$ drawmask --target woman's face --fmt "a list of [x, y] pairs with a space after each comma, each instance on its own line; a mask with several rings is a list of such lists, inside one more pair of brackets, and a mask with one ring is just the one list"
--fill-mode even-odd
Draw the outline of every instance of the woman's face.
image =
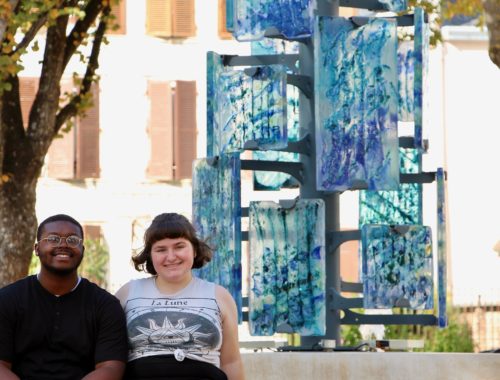
[[194, 248], [190, 241], [184, 238], [165, 238], [156, 242], [152, 245], [151, 254], [152, 263], [158, 275], [166, 282], [181, 282], [191, 278], [191, 270], [194, 260]]

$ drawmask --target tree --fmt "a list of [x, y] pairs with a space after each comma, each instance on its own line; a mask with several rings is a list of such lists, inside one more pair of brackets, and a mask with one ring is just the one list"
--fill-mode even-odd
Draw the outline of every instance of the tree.
[[[98, 58], [110, 17], [110, 0], [0, 0], [0, 269], [0, 287], [26, 275], [28, 271], [37, 224], [35, 209], [37, 182], [49, 147], [54, 138], [61, 132], [64, 125], [74, 117], [82, 114], [89, 105], [91, 84], [97, 79]], [[43, 35], [44, 47], [38, 90], [25, 127], [21, 110], [18, 75], [22, 70], [22, 57], [39, 48], [38, 39]], [[85, 69], [78, 83], [78, 90], [74, 95], [61, 94], [61, 79], [72, 57], [79, 58], [84, 63]], [[81, 52], [88, 44], [90, 51], [86, 57]], [[75, 23], [69, 23], [70, 17]]]
[[449, 0], [445, 0], [442, 7], [443, 11], [443, 15], [445, 19], [450, 19], [454, 16], [459, 15], [472, 16], [477, 17], [477, 22], [478, 26], [487, 26], [489, 35], [489, 57], [494, 64], [500, 68], [500, 0], [457, 0], [453, 1]]

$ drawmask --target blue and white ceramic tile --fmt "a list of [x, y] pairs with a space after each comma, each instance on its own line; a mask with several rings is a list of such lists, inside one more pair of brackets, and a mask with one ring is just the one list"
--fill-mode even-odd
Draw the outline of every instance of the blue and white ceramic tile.
[[418, 225], [402, 225], [398, 226], [378, 225], [366, 225], [362, 227], [363, 285], [364, 307], [370, 309], [405, 307], [412, 309], [433, 309], [433, 268], [432, 245], [432, 233], [429, 227]]
[[250, 278], [249, 309], [249, 327], [252, 335], [271, 335], [284, 329], [305, 335], [323, 335], [326, 329], [325, 324], [326, 303], [325, 296], [325, 211], [324, 202], [320, 199], [298, 200], [293, 208], [284, 208], [274, 202], [250, 202], [249, 212]]
[[442, 168], [438, 168], [436, 173], [437, 193], [437, 234], [438, 246], [437, 250], [438, 268], [438, 327], [447, 327], [447, 251], [446, 200], [446, 182], [444, 170]]
[[317, 189], [325, 191], [342, 191], [356, 187], [364, 187], [370, 190], [397, 190], [399, 183], [399, 168], [397, 123], [398, 101], [396, 24], [394, 20], [374, 19], [357, 29], [349, 20], [342, 18], [318, 17], [314, 35], [315, 53], [315, 89], [316, 139]]
[[313, 28], [313, 14], [314, 0], [235, 0], [235, 16], [234, 35], [237, 40], [242, 41], [246, 41], [259, 40], [263, 38], [267, 30], [272, 30], [274, 34], [279, 34], [291, 39], [311, 36]]
[[224, 153], [239, 152], [243, 150], [246, 143], [253, 142], [261, 149], [281, 149], [287, 146], [286, 109], [287, 104], [286, 91], [286, 68], [281, 65], [272, 65], [256, 68], [254, 75], [247, 75], [244, 71], [223, 66], [221, 57], [210, 51], [207, 56], [207, 154], [212, 157]]
[[212, 260], [202, 268], [193, 271], [200, 277], [224, 286], [232, 295], [236, 302], [240, 321], [242, 301], [241, 288], [241, 217], [240, 174], [240, 161], [238, 153], [233, 155], [222, 155], [216, 158], [200, 159], [193, 161], [193, 192], [192, 196], [193, 210], [193, 223], [199, 236], [206, 241], [214, 250]]
[[[412, 184], [400, 184], [398, 191], [377, 191], [363, 190], [359, 192], [359, 223], [360, 227], [366, 224], [422, 224], [422, 184], [410, 183]], [[420, 159], [421, 153], [415, 149], [399, 148], [401, 173], [416, 173], [420, 172]]]

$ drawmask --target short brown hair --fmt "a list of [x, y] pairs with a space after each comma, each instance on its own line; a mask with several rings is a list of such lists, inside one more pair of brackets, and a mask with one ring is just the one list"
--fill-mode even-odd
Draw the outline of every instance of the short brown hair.
[[144, 236], [144, 248], [136, 255], [132, 256], [132, 261], [136, 270], [146, 272], [155, 276], [157, 273], [152, 263], [151, 254], [152, 245], [156, 242], [166, 238], [185, 238], [192, 244], [195, 255], [192, 268], [200, 268], [211, 260], [212, 256], [212, 249], [203, 241], [197, 237], [196, 232], [193, 226], [187, 218], [177, 213], [164, 213], [155, 217], [150, 225], [147, 229]]

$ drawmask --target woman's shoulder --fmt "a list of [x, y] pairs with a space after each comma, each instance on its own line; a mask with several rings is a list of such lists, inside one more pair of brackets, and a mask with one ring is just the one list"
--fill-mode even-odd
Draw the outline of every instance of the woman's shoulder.
[[153, 277], [149, 277], [145, 278], [134, 279], [130, 280], [118, 289], [119, 290], [115, 293], [115, 297], [119, 299], [122, 306], [124, 306], [131, 292], [138, 288], [141, 288], [153, 281]]

